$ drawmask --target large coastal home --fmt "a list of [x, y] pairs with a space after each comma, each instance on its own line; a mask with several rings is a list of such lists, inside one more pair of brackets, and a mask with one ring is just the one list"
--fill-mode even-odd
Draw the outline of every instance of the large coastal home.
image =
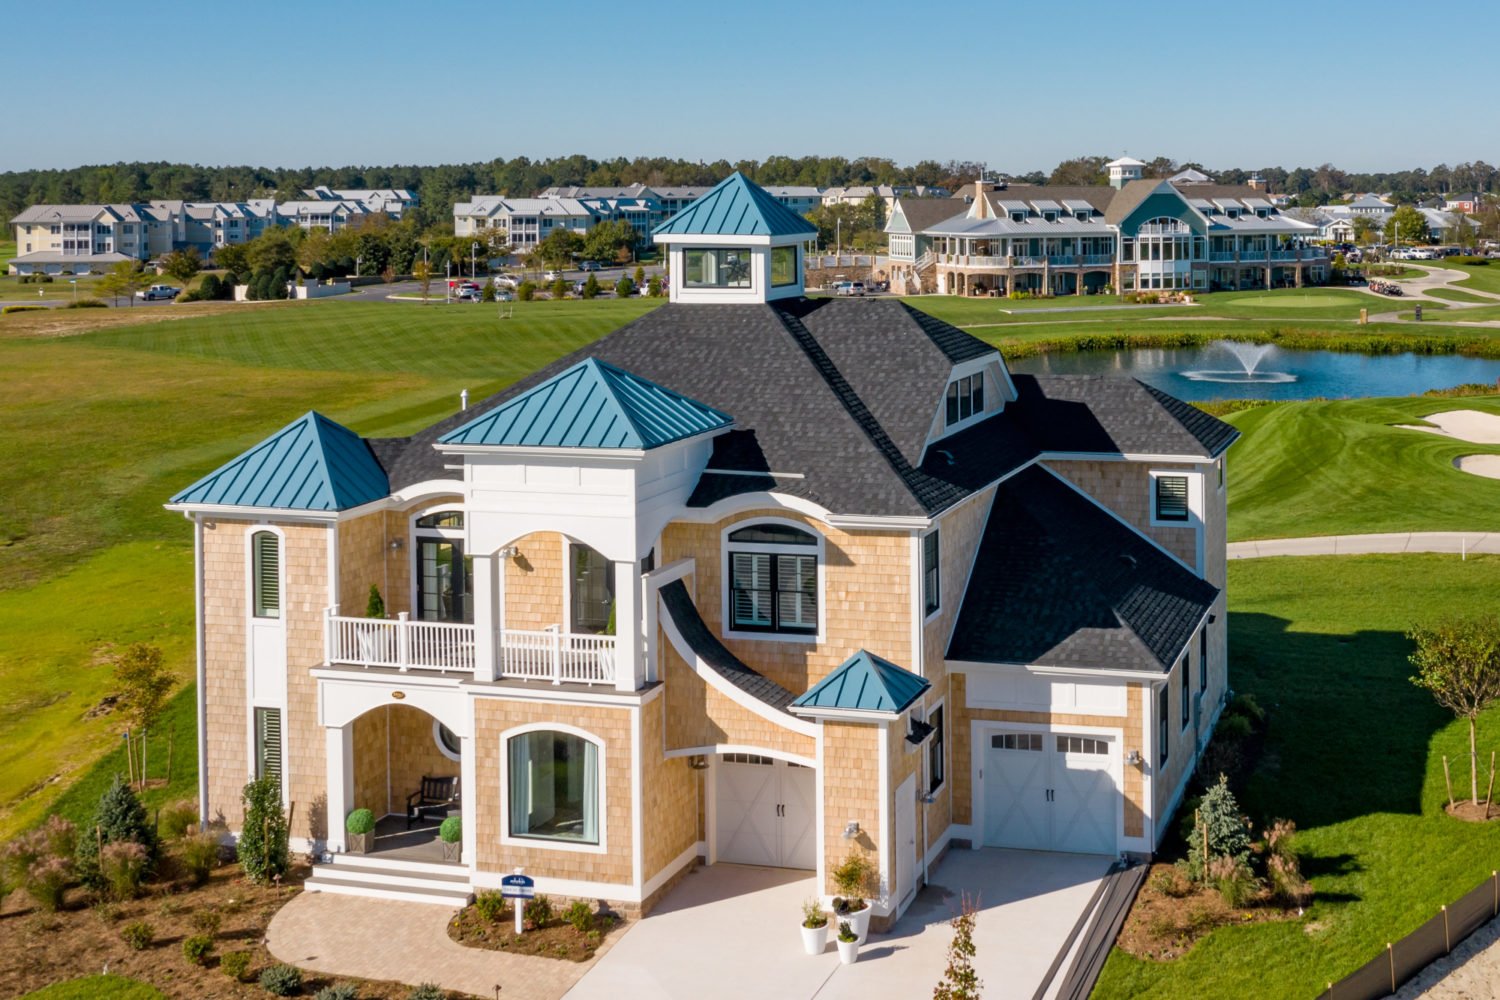
[[[857, 850], [875, 862], [874, 927], [895, 920], [948, 850], [1000, 846], [1114, 855], [1153, 852], [1217, 719], [1226, 691], [1224, 454], [1234, 428], [1131, 378], [1013, 376], [996, 348], [896, 300], [806, 299], [800, 282], [809, 224], [736, 173], [656, 230], [674, 275], [668, 303], [489, 398], [405, 439], [365, 439], [316, 412], [301, 416], [170, 500], [194, 525], [197, 579], [200, 796], [207, 815], [241, 828], [240, 786], [259, 774], [280, 781], [297, 845], [320, 854], [309, 889], [453, 902], [520, 869], [544, 892], [646, 911], [694, 864], [736, 863], [808, 870], [830, 894], [829, 869]], [[351, 855], [343, 818], [358, 807], [381, 815], [373, 854]], [[462, 841], [445, 858], [433, 825], [448, 814], [462, 817]], [[365, 617], [372, 586], [382, 594], [388, 617]]]
[[1321, 283], [1328, 277], [1331, 262], [1326, 250], [1311, 243], [1319, 227], [1282, 214], [1260, 187], [1144, 179], [1140, 161], [1123, 159], [1110, 163], [1110, 184], [1088, 186], [1018, 185], [982, 180], [960, 192], [947, 218], [914, 228], [904, 214], [917, 207], [902, 199], [887, 221], [893, 279], [910, 288], [923, 282], [946, 294], [1001, 295], [1017, 292], [1056, 295], [1145, 291], [1267, 288]]

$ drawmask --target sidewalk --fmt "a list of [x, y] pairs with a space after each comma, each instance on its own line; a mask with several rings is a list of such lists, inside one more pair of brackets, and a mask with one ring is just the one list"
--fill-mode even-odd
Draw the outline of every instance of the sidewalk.
[[1406, 533], [1367, 534], [1271, 539], [1228, 543], [1227, 550], [1229, 560], [1281, 556], [1341, 555], [1383, 553], [1416, 553], [1420, 552], [1465, 554], [1469, 553], [1500, 554], [1500, 533], [1472, 532], [1412, 532]]

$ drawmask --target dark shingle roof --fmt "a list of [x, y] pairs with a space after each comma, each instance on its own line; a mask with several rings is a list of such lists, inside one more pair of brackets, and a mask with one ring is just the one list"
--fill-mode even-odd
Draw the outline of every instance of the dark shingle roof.
[[710, 668], [746, 693], [775, 709], [786, 712], [794, 699], [793, 693], [747, 666], [723, 645], [702, 619], [683, 582], [678, 580], [661, 587], [660, 594], [668, 613], [683, 639]]
[[1161, 454], [1218, 457], [1240, 434], [1233, 426], [1136, 379], [1111, 376], [1037, 376], [1013, 374], [1018, 394], [1017, 414], [1040, 450], [1092, 453]]
[[950, 660], [1165, 672], [1169, 671], [1212, 604], [1219, 591], [1134, 530], [1120, 522], [1044, 468], [1035, 465], [999, 485], [947, 654]]

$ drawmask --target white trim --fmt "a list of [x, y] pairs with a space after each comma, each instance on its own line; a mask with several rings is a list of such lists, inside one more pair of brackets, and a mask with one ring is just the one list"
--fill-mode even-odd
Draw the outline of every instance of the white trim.
[[338, 540], [338, 524], [328, 525], [327, 552], [327, 583], [328, 595], [324, 606], [337, 606], [340, 602], [340, 587], [339, 572], [340, 556]]
[[[940, 789], [949, 787], [951, 764], [950, 744], [951, 740], [951, 720], [946, 710], [946, 695], [938, 697], [933, 704], [926, 706], [924, 722], [931, 719], [933, 712], [942, 709], [944, 714], [942, 750], [943, 782], [934, 790], [931, 785], [929, 745], [924, 740], [921, 767], [924, 778], [920, 794], [923, 800]], [[924, 800], [923, 805], [928, 805]]]
[[[506, 846], [579, 853], [608, 854], [608, 765], [607, 748], [602, 738], [586, 730], [561, 722], [525, 723], [499, 733], [499, 750], [501, 762], [499, 843]], [[509, 805], [510, 765], [508, 744], [512, 739], [533, 732], [563, 732], [595, 745], [598, 793], [597, 816], [599, 840], [597, 845], [540, 837], [514, 836], [509, 833]]]
[[[754, 641], [792, 642], [800, 644], [820, 644], [826, 639], [826, 537], [822, 532], [803, 522], [781, 517], [769, 516], [749, 518], [729, 523], [720, 531], [719, 550], [722, 577], [720, 589], [721, 605], [720, 632], [722, 637]], [[751, 542], [731, 543], [730, 536], [734, 532], [761, 525], [772, 525], [789, 528], [811, 536], [815, 541], [816, 579], [816, 605], [817, 623], [814, 633], [738, 630], [731, 625], [731, 592], [732, 566], [730, 558], [731, 549], [754, 554], [779, 555], [805, 556], [809, 554], [809, 546]]]
[[815, 787], [815, 821], [817, 832], [817, 838], [815, 848], [815, 862], [818, 892], [821, 895], [827, 883], [825, 790], [824, 774], [825, 756], [824, 730], [820, 724], [815, 735], [814, 783]]
[[640, 902], [648, 899], [657, 891], [673, 876], [685, 866], [692, 863], [699, 855], [702, 842], [695, 842], [673, 859], [659, 872], [643, 884], [640, 893]]
[[198, 517], [188, 514], [188, 519], [192, 521], [194, 534], [195, 628], [196, 652], [195, 662], [197, 731], [196, 736], [196, 750], [198, 765], [198, 791], [200, 810], [199, 830], [207, 829], [210, 815], [208, 747], [207, 742], [207, 677], [206, 640], [203, 523]]
[[[908, 547], [910, 592], [913, 596], [910, 612], [911, 624], [911, 646], [910, 669], [919, 676], [926, 677], [925, 664], [925, 633], [930, 620], [938, 614], [941, 609], [932, 616], [924, 616], [923, 611], [925, 600], [922, 590], [925, 577], [925, 566], [923, 562], [923, 547], [926, 534], [914, 531], [910, 536], [910, 543]], [[939, 567], [941, 567], [941, 552], [939, 552]]]
[[908, 529], [925, 530], [935, 522], [933, 517], [836, 514], [829, 514], [825, 522], [834, 527], [847, 530], [893, 530]]
[[445, 479], [433, 479], [411, 484], [393, 492], [389, 498], [390, 503], [403, 507], [410, 503], [427, 500], [436, 500], [438, 496], [453, 495], [463, 498], [465, 491], [465, 483], [459, 480]]
[[717, 783], [718, 777], [717, 770], [720, 765], [720, 755], [714, 754], [705, 758], [708, 766], [703, 772], [704, 806], [705, 863], [709, 865], [717, 863], [717, 834], [718, 830], [717, 815], [718, 808]]
[[[441, 454], [465, 456], [497, 456], [521, 458], [579, 458], [597, 461], [614, 461], [625, 463], [639, 462], [647, 453], [646, 449], [606, 448], [506, 446], [469, 444], [450, 444], [436, 443], [432, 446]], [[678, 441], [683, 441], [709, 434], [732, 430], [732, 425], [696, 434]]]
[[820, 721], [829, 720], [859, 723], [878, 723], [898, 720], [904, 718], [904, 712], [824, 708], [792, 705], [789, 709], [790, 712], [799, 716]]
[[1160, 462], [1199, 465], [1213, 461], [1215, 456], [1203, 454], [1192, 455], [1153, 453], [1044, 451], [1038, 457], [1040, 461], [1094, 461], [1148, 463]]
[[[1204, 510], [1204, 474], [1200, 471], [1161, 469], [1148, 469], [1148, 513], [1151, 527], [1186, 528], [1194, 531], [1194, 566], [1190, 567], [1199, 576], [1203, 576], [1205, 523]], [[1187, 492], [1187, 519], [1179, 521], [1158, 519], [1156, 498], [1156, 484], [1158, 479], [1168, 477], [1182, 478], [1186, 480]]]
[[697, 755], [718, 755], [735, 753], [750, 754], [772, 758], [810, 768], [818, 767], [816, 758], [810, 758], [778, 749], [773, 749], [753, 744], [710, 744], [695, 747], [675, 749], [664, 751], [664, 757], [669, 759]]
[[1154, 684], [1143, 684], [1137, 689], [1143, 699], [1141, 763], [1140, 768], [1142, 776], [1142, 838], [1146, 841], [1148, 852], [1154, 852], [1157, 845], [1156, 824], [1157, 820], [1154, 799], [1154, 791], [1159, 765], [1159, 742], [1156, 737], [1156, 728], [1154, 715], [1158, 701]]
[[[586, 705], [633, 706], [646, 703], [662, 693], [662, 684], [644, 691], [628, 692], [593, 687], [575, 692], [565, 691], [547, 682], [531, 682], [538, 685], [530, 688], [519, 686], [528, 682], [481, 682], [453, 677], [454, 683], [476, 697], [521, 700], [562, 705]], [[401, 675], [408, 678], [416, 674]], [[339, 674], [343, 678], [349, 675]]]
[[1076, 677], [1097, 680], [1109, 680], [1159, 682], [1163, 676], [1161, 672], [1116, 670], [1097, 668], [1057, 666], [1008, 662], [985, 662], [950, 660], [947, 664], [948, 673], [983, 673], [1001, 669], [1022, 670], [1040, 676]]
[[684, 508], [674, 520], [692, 523], [714, 523], [739, 513], [768, 509], [780, 509], [797, 512], [831, 525], [830, 512], [825, 508], [803, 498], [764, 491], [738, 494], [725, 498], [703, 508]]
[[891, 842], [891, 827], [893, 823], [891, 815], [889, 740], [889, 726], [880, 726], [877, 741], [879, 755], [878, 780], [878, 829], [880, 853], [879, 860], [880, 889], [879, 897], [882, 904], [889, 913], [895, 905], [891, 899], [894, 858], [894, 846]]
[[[288, 691], [289, 671], [287, 644], [286, 535], [283, 528], [269, 523], [258, 523], [245, 532], [243, 547], [245, 591], [245, 673], [248, 758], [248, 780], [258, 779], [259, 761], [255, 715], [257, 709], [273, 709], [278, 711], [281, 732], [280, 781], [283, 808], [290, 805]], [[255, 695], [255, 678], [258, 670], [254, 655], [255, 642], [251, 633], [258, 623], [275, 623], [264, 627], [280, 632], [281, 699], [275, 701]], [[254, 561], [255, 539], [260, 533], [269, 533], [277, 537], [278, 613], [274, 618], [256, 615], [256, 590]]]
[[292, 509], [256, 507], [241, 505], [205, 505], [172, 503], [163, 505], [166, 510], [199, 515], [209, 520], [217, 518], [271, 520], [301, 523], [309, 522], [326, 523], [340, 520], [340, 512], [324, 511], [309, 511]]
[[434, 742], [442, 755], [452, 761], [462, 764], [462, 745], [463, 737], [448, 729], [460, 742], [460, 750], [458, 754], [451, 753], [441, 740], [441, 730], [447, 727], [437, 718], [433, 716], [432, 734]]

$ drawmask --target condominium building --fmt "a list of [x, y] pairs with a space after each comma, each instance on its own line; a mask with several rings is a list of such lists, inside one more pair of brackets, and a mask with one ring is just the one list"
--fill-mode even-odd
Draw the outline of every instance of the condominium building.
[[399, 219], [406, 208], [418, 205], [418, 197], [407, 189], [332, 189], [322, 185], [302, 191], [305, 198], [318, 201], [345, 201], [358, 202], [370, 213], [383, 213], [394, 219]]
[[277, 223], [275, 203], [269, 199], [254, 199], [244, 202], [192, 202], [161, 200], [143, 203], [32, 206], [12, 219], [18, 255], [8, 262], [9, 273], [98, 273], [123, 260], [148, 261], [175, 250], [193, 247], [207, 259], [218, 246], [247, 242]]

